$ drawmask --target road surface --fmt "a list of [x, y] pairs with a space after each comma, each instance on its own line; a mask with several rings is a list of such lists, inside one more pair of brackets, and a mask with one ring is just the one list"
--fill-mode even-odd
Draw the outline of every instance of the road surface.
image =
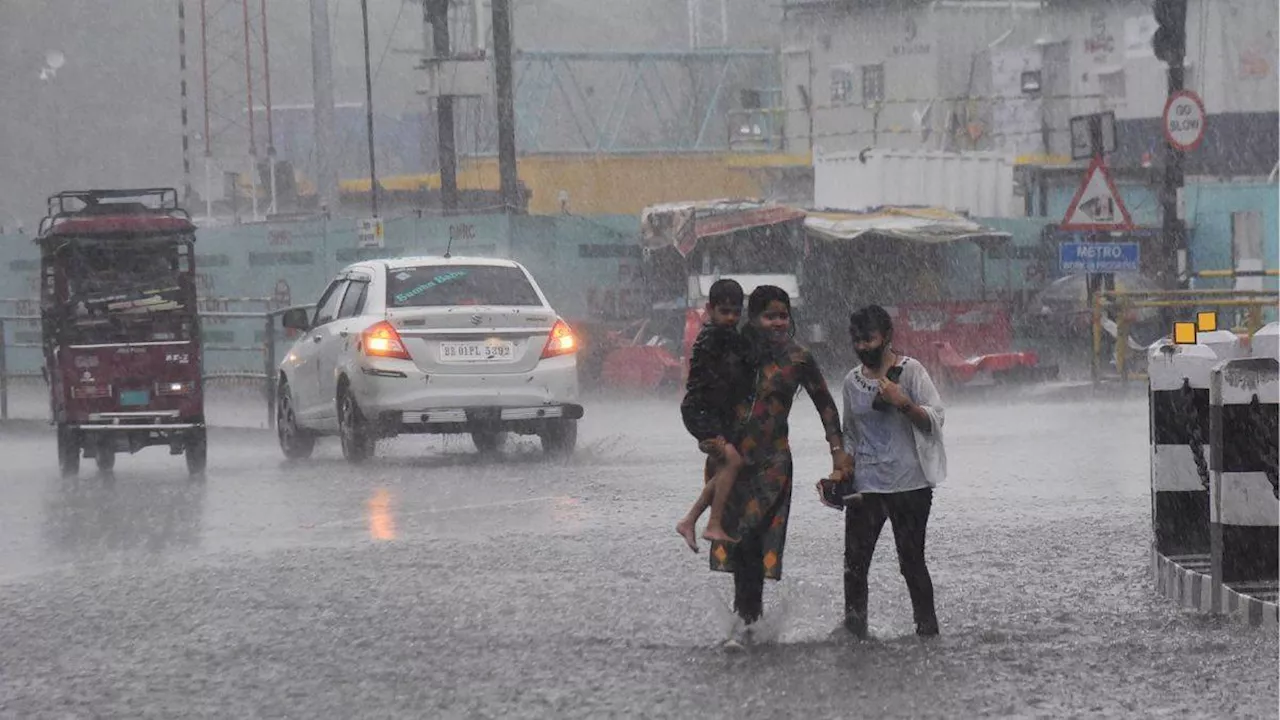
[[188, 481], [182, 459], [157, 448], [119, 458], [113, 477], [98, 476], [89, 460], [76, 480], [58, 478], [51, 435], [28, 427], [0, 429], [0, 717], [876, 717], [1077, 716], [1276, 717], [1277, 641], [1268, 632], [1180, 611], [1155, 594], [1148, 576], [1149, 498], [1145, 401], [959, 405], [948, 410], [949, 478], [935, 498], [928, 548], [943, 636], [918, 640], [887, 530], [872, 568], [871, 642], [855, 643], [828, 637], [840, 618], [842, 517], [818, 504], [810, 488], [829, 462], [812, 408], [803, 398], [794, 409], [797, 482], [784, 581], [766, 589], [766, 642], [741, 655], [718, 650], [729, 623], [729, 576], [708, 573], [705, 555], [690, 554], [671, 528], [698, 490], [700, 460], [671, 400], [592, 400], [576, 460], [568, 465], [544, 461], [534, 442], [514, 440], [499, 458], [478, 457], [467, 439], [403, 438], [383, 444], [378, 461], [355, 471], [329, 441], [309, 463], [285, 464], [266, 431], [220, 430], [211, 435], [210, 469], [204, 482]]

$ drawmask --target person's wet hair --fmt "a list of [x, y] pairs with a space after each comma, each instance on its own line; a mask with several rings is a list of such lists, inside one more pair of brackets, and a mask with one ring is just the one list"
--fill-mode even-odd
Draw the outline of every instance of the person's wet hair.
[[755, 318], [764, 312], [772, 302], [777, 301], [783, 303], [790, 311], [791, 303], [789, 294], [780, 287], [769, 285], [761, 285], [754, 289], [749, 297], [747, 305], [748, 317]]
[[867, 337], [878, 330], [885, 339], [889, 338], [893, 332], [892, 318], [884, 308], [875, 304], [871, 304], [851, 313], [849, 323], [849, 331], [856, 337]]
[[740, 308], [744, 301], [744, 291], [740, 284], [735, 280], [727, 278], [722, 278], [713, 283], [708, 294], [709, 304], [713, 307], [727, 306]]

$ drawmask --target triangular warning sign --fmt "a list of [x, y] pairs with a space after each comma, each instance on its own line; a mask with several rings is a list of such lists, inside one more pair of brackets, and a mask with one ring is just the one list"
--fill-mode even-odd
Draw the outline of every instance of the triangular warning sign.
[[1062, 230], [1093, 231], [1120, 231], [1133, 229], [1132, 220], [1101, 158], [1097, 157], [1092, 162], [1060, 225]]

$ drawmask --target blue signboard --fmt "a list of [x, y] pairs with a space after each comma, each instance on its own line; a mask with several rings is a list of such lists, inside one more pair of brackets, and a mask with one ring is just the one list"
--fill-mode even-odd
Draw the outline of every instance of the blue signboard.
[[1139, 272], [1140, 258], [1139, 244], [1131, 242], [1065, 242], [1060, 244], [1060, 268], [1063, 273], [1098, 273]]

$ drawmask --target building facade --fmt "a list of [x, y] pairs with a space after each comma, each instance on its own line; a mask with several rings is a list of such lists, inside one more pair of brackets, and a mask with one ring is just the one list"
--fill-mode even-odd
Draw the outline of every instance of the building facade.
[[[1150, 43], [1156, 25], [1147, 0], [955, 0], [888, 2], [881, 0], [791, 0], [784, 4], [783, 38], [786, 133], [789, 148], [840, 151], [868, 148], [944, 150], [1000, 150], [1035, 161], [1069, 154], [1069, 117], [1108, 109], [1116, 114], [1119, 147], [1112, 164], [1138, 166], [1158, 160], [1163, 141], [1158, 124], [1167, 94], [1166, 65], [1154, 57]], [[1278, 4], [1270, 0], [1189, 0], [1187, 27], [1187, 86], [1201, 95], [1210, 117], [1205, 145], [1187, 161], [1189, 174], [1215, 176], [1267, 176], [1277, 160], [1277, 40]]]

